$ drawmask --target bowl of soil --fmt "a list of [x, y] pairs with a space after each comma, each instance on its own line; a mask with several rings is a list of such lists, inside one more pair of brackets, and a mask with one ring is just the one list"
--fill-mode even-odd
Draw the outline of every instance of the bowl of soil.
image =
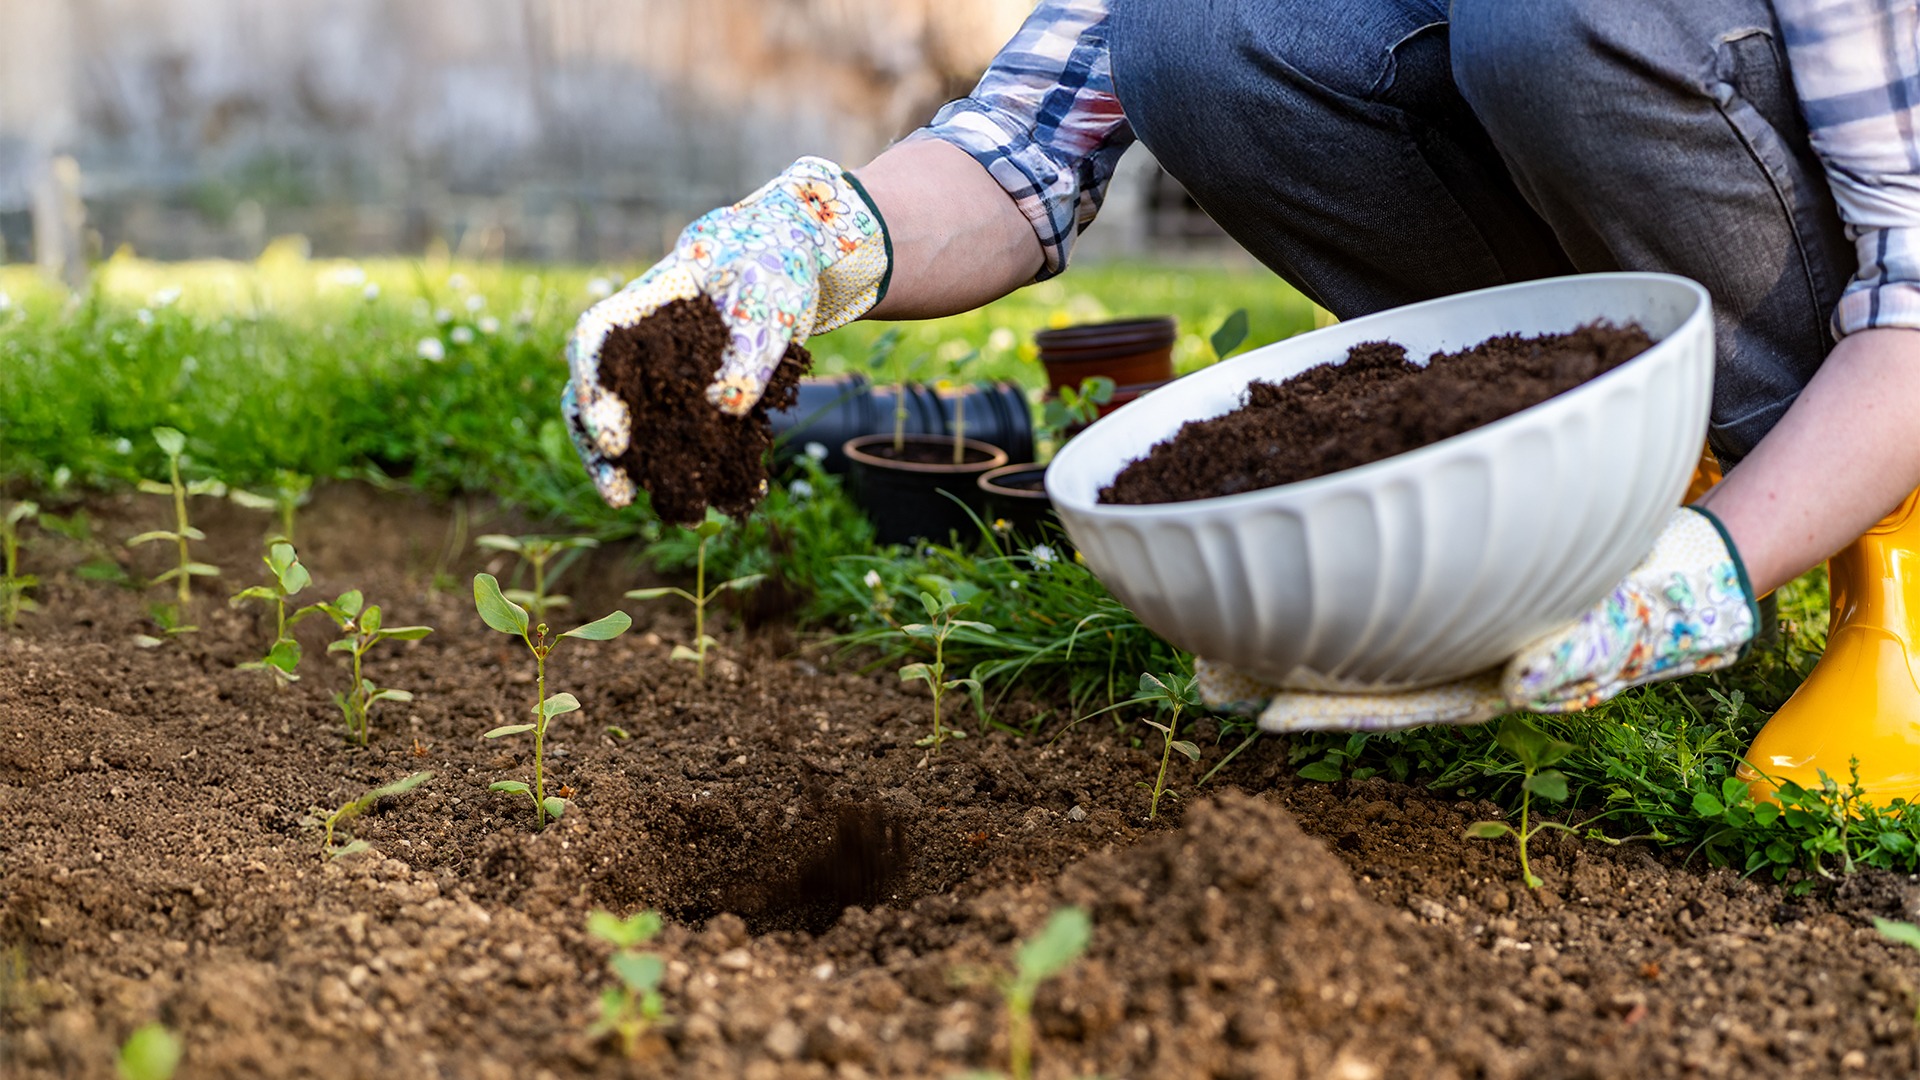
[[1285, 687], [1331, 690], [1391, 690], [1437, 684], [1493, 667], [1531, 640], [1587, 610], [1644, 555], [1686, 488], [1705, 436], [1714, 361], [1709, 298], [1697, 283], [1670, 275], [1614, 272], [1526, 282], [1411, 305], [1296, 336], [1194, 373], [1098, 421], [1059, 451], [1046, 472], [1046, 488], [1067, 531], [1095, 573], [1150, 627], [1175, 644]]
[[967, 511], [983, 514], [983, 496], [976, 479], [982, 474], [1007, 464], [1007, 453], [994, 445], [971, 439], [926, 435], [903, 435], [897, 444], [891, 433], [855, 437], [842, 444], [850, 494], [875, 525], [877, 539], [883, 543], [908, 543], [925, 538], [944, 542], [955, 531], [963, 538], [975, 535], [977, 527]]
[[1015, 535], [1029, 542], [1040, 541], [1045, 524], [1058, 524], [1043, 482], [1047, 466], [1038, 463], [1024, 462], [1006, 465], [981, 474], [976, 481], [983, 498], [983, 517], [990, 522], [1004, 521]]

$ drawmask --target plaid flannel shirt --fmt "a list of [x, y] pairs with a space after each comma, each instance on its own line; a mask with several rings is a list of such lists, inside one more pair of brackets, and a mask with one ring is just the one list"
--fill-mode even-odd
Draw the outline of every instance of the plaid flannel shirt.
[[[1773, 0], [1814, 148], [1824, 163], [1841, 214], [1860, 264], [1832, 317], [1836, 336], [1871, 327], [1920, 328], [1920, 22], [1913, 0]], [[962, 148], [983, 165], [1016, 202], [1036, 230], [1046, 261], [1036, 281], [1063, 271], [1075, 238], [1096, 215], [1120, 155], [1134, 139], [1115, 94], [1107, 44], [1109, 0], [1043, 0], [993, 63], [971, 96], [947, 105], [914, 138], [937, 138]]]

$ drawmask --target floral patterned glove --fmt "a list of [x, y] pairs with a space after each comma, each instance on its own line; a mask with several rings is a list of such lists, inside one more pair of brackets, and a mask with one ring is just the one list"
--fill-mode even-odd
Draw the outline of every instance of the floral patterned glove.
[[634, 435], [625, 403], [600, 383], [599, 352], [612, 329], [636, 324], [669, 302], [705, 295], [717, 306], [730, 335], [707, 398], [721, 412], [742, 416], [758, 402], [789, 345], [848, 323], [872, 308], [885, 293], [891, 269], [891, 251], [881, 214], [855, 179], [832, 161], [805, 156], [740, 203], [710, 212], [687, 227], [670, 254], [615, 295], [595, 305], [580, 318], [566, 348], [571, 377], [561, 402], [579, 453], [604, 500], [624, 507], [635, 495], [631, 478], [612, 461], [626, 452]]
[[1676, 509], [1648, 555], [1606, 597], [1575, 621], [1525, 647], [1503, 667], [1465, 680], [1423, 690], [1372, 695], [1289, 691], [1253, 680], [1224, 665], [1201, 660], [1196, 668], [1201, 696], [1212, 706], [1259, 716], [1260, 726], [1269, 731], [1390, 729], [1425, 725], [1480, 723], [1511, 711], [1570, 712], [1590, 708], [1628, 688], [1732, 665], [1757, 632], [1759, 611], [1739, 555], [1719, 522], [1703, 509]]

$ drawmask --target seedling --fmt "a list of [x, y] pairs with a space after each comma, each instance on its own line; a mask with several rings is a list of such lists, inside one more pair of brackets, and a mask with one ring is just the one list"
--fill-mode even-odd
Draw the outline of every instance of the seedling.
[[327, 651], [348, 653], [351, 658], [351, 680], [347, 691], [333, 693], [333, 699], [340, 708], [350, 737], [364, 747], [369, 743], [371, 707], [381, 701], [411, 701], [414, 695], [404, 690], [379, 688], [362, 674], [364, 658], [374, 646], [388, 640], [417, 640], [431, 634], [432, 628], [425, 626], [385, 627], [379, 605], [365, 605], [360, 590], [349, 590], [330, 603], [322, 602], [296, 612], [289, 622], [290, 626], [317, 611], [334, 621], [343, 636], [329, 645]]
[[527, 608], [535, 622], [544, 619], [549, 610], [570, 605], [570, 598], [564, 595], [549, 595], [546, 591], [549, 573], [548, 562], [554, 562], [550, 575], [556, 580], [581, 552], [598, 546], [598, 541], [588, 537], [557, 538], [536, 536], [509, 536], [501, 534], [487, 534], [476, 538], [475, 543], [480, 548], [517, 554], [522, 562], [531, 567], [533, 582], [532, 590], [508, 589], [502, 595]]
[[183, 1055], [179, 1038], [159, 1022], [150, 1022], [133, 1031], [120, 1048], [117, 1063], [117, 1073], [121, 1080], [171, 1080]]
[[[191, 579], [196, 576], [215, 577], [221, 573], [217, 567], [192, 560], [189, 541], [205, 540], [205, 534], [190, 524], [187, 509], [188, 496], [218, 494], [226, 489], [217, 480], [200, 480], [183, 484], [181, 468], [186, 436], [167, 426], [153, 429], [153, 437], [169, 461], [169, 482], [141, 480], [138, 489], [150, 494], [171, 495], [173, 502], [176, 521], [174, 530], [151, 531], [134, 537], [127, 542], [130, 547], [153, 542], [168, 541], [176, 543], [178, 555], [177, 565], [154, 579], [153, 584], [175, 581], [180, 616], [184, 619], [191, 599]], [[192, 626], [176, 625], [168, 629], [168, 633], [184, 633], [198, 629]]]
[[551, 638], [546, 623], [534, 624], [525, 608], [504, 597], [494, 576], [482, 573], [475, 576], [473, 584], [476, 609], [489, 628], [521, 638], [536, 661], [536, 698], [532, 708], [534, 722], [500, 726], [485, 733], [485, 738], [492, 739], [531, 731], [534, 735], [534, 785], [516, 781], [498, 781], [490, 785], [490, 790], [527, 795], [533, 803], [536, 815], [536, 828], [543, 828], [548, 817], [557, 819], [565, 812], [565, 799], [544, 794], [544, 745], [547, 728], [553, 717], [580, 709], [579, 701], [570, 693], [546, 694], [546, 662], [561, 638], [603, 641], [619, 636], [631, 626], [631, 617], [620, 610]]
[[433, 771], [419, 771], [399, 780], [369, 790], [330, 812], [320, 807], [313, 807], [307, 823], [324, 829], [323, 852], [328, 858], [338, 858], [366, 850], [369, 846], [366, 841], [356, 839], [335, 848], [333, 841], [336, 829], [371, 809], [382, 799], [410, 792], [433, 778]]
[[1057, 910], [1038, 934], [1021, 943], [1015, 954], [1014, 974], [1003, 981], [1001, 987], [1007, 1010], [1010, 1073], [1015, 1080], [1030, 1080], [1032, 1072], [1033, 1036], [1032, 1010], [1039, 989], [1048, 980], [1061, 973], [1083, 954], [1090, 941], [1092, 928], [1089, 916], [1082, 908], [1069, 907]]
[[1043, 406], [1043, 426], [1050, 438], [1058, 441], [1069, 428], [1090, 423], [1098, 417], [1100, 407], [1111, 401], [1116, 388], [1114, 380], [1105, 376], [1092, 376], [1083, 380], [1078, 388], [1063, 387]]
[[4, 576], [0, 576], [0, 625], [11, 631], [21, 613], [38, 611], [38, 604], [26, 594], [39, 584], [37, 576], [20, 574], [19, 568], [20, 526], [38, 517], [39, 509], [35, 502], [23, 501], [8, 507], [4, 517], [0, 517], [0, 569], [4, 569]]
[[890, 328], [875, 341], [870, 351], [866, 363], [876, 374], [889, 373], [893, 388], [894, 410], [893, 445], [896, 456], [904, 451], [905, 426], [908, 415], [906, 385], [924, 362], [924, 357], [912, 361], [894, 362], [901, 335], [897, 328]]
[[924, 681], [932, 693], [933, 732], [914, 744], [928, 747], [929, 754], [937, 751], [947, 737], [964, 738], [966, 733], [957, 729], [943, 729], [940, 706], [944, 695], [949, 690], [964, 688], [977, 698], [981, 691], [980, 681], [974, 678], [946, 679], [945, 643], [954, 630], [964, 628], [994, 634], [995, 628], [986, 623], [955, 618], [967, 605], [951, 600], [943, 604], [930, 593], [921, 592], [920, 599], [929, 621], [901, 626], [901, 632], [910, 638], [933, 642], [934, 661], [909, 663], [898, 669], [901, 681]]
[[1143, 781], [1138, 784], [1151, 790], [1149, 821], [1156, 819], [1158, 802], [1166, 792], [1165, 783], [1171, 753], [1177, 750], [1194, 763], [1200, 759], [1200, 750], [1194, 742], [1177, 739], [1177, 725], [1183, 711], [1201, 707], [1195, 676], [1176, 673], [1153, 674], [1144, 672], [1140, 677], [1136, 694], [1131, 698], [1091, 714], [1083, 719], [1131, 706], [1152, 705], [1156, 715], [1167, 713], [1167, 722], [1163, 724], [1152, 718], [1142, 721], [1163, 734], [1163, 752], [1156, 781], [1150, 785]]
[[229, 499], [245, 508], [275, 513], [280, 532], [270, 538], [292, 543], [294, 539], [296, 512], [311, 500], [312, 478], [281, 468], [274, 473], [274, 482], [265, 495], [239, 489], [229, 491]]
[[1523, 880], [1529, 888], [1539, 888], [1544, 882], [1530, 871], [1528, 859], [1528, 844], [1531, 838], [1543, 829], [1550, 828], [1577, 834], [1572, 827], [1544, 820], [1529, 828], [1530, 798], [1536, 794], [1552, 802], [1564, 801], [1568, 795], [1567, 777], [1564, 773], [1548, 767], [1563, 759], [1575, 748], [1572, 744], [1552, 738], [1519, 715], [1512, 715], [1503, 720], [1496, 734], [1496, 741], [1519, 761], [1523, 771], [1522, 802], [1518, 829], [1504, 822], [1481, 821], [1470, 825], [1465, 835], [1470, 838], [1495, 839], [1509, 835], [1516, 837]]
[[[965, 406], [966, 396], [964, 392], [957, 392], [955, 396], [955, 407], [953, 429], [953, 465], [964, 465]], [[975, 349], [952, 361], [952, 370], [956, 381], [966, 366], [979, 356], [979, 351]]]
[[759, 573], [742, 576], [721, 583], [708, 590], [705, 585], [706, 555], [708, 542], [727, 528], [728, 518], [709, 508], [705, 520], [692, 530], [699, 539], [696, 557], [696, 587], [692, 593], [674, 586], [633, 590], [626, 593], [626, 598], [645, 601], [671, 595], [681, 597], [693, 606], [695, 617], [695, 646], [676, 645], [670, 653], [670, 660], [696, 662], [699, 679], [704, 680], [705, 656], [718, 641], [705, 633], [705, 618], [707, 605], [722, 592], [743, 590], [756, 585], [767, 576]]
[[664, 1016], [664, 1003], [658, 988], [665, 971], [664, 961], [658, 955], [637, 950], [658, 934], [664, 924], [659, 914], [646, 910], [622, 920], [603, 909], [591, 912], [587, 924], [588, 933], [616, 947], [608, 966], [620, 983], [602, 992], [600, 1017], [587, 1034], [592, 1040], [615, 1035], [625, 1056], [634, 1057], [647, 1030]]
[[[1920, 927], [1908, 922], [1887, 919], [1876, 916], [1874, 922], [1876, 930], [1884, 937], [1897, 943], [1904, 944], [1916, 950], [1920, 950]], [[1912, 1025], [1920, 1029], [1920, 1005], [1917, 1005]]]
[[276, 635], [268, 651], [261, 660], [238, 665], [239, 670], [264, 670], [276, 679], [289, 683], [299, 680], [296, 669], [302, 657], [301, 647], [289, 633], [287, 601], [311, 583], [311, 578], [291, 544], [282, 540], [270, 543], [268, 553], [263, 559], [273, 575], [270, 585], [250, 587], [230, 597], [230, 605], [237, 607], [246, 602], [255, 601], [274, 604], [276, 618]]

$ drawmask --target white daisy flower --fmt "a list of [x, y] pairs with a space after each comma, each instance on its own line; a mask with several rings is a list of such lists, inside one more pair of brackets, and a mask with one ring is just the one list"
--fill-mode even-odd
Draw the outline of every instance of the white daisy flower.
[[470, 328], [465, 326], [456, 326], [450, 332], [449, 337], [452, 343], [458, 345], [469, 345], [474, 341], [475, 337], [474, 331]]
[[794, 499], [803, 500], [813, 496], [814, 490], [810, 482], [804, 479], [796, 479], [789, 485], [789, 492]]
[[363, 287], [362, 295], [365, 300], [370, 302], [378, 299], [381, 294], [381, 288], [379, 284], [370, 282]]
[[501, 325], [497, 318], [490, 315], [481, 317], [476, 324], [481, 333], [491, 335], [498, 333]]
[[[809, 441], [803, 448], [805, 454], [814, 461], [824, 461], [830, 452], [824, 444], [817, 441]], [[5, 310], [1, 306], [0, 310]]]
[[148, 308], [140, 308], [135, 313], [135, 318], [141, 325], [149, 327], [153, 325], [154, 321], [153, 313]]
[[438, 337], [427, 337], [421, 339], [417, 345], [417, 353], [420, 358], [432, 362], [438, 363], [445, 359], [445, 345]]
[[604, 299], [612, 295], [614, 291], [614, 285], [607, 277], [596, 277], [587, 282], [587, 291], [593, 299]]
[[150, 307], [163, 308], [171, 306], [181, 298], [181, 289], [177, 287], [166, 287], [153, 294], [149, 301]]
[[1035, 546], [1029, 550], [1028, 555], [1035, 562], [1043, 565], [1052, 563], [1056, 559], [1056, 554], [1050, 546], [1042, 544]]
[[869, 570], [864, 576], [863, 581], [868, 587], [876, 590], [882, 587], [882, 579], [876, 570]]
[[468, 312], [472, 313], [476, 313], [482, 310], [486, 305], [485, 297], [475, 294], [467, 297], [465, 301], [465, 307]]

